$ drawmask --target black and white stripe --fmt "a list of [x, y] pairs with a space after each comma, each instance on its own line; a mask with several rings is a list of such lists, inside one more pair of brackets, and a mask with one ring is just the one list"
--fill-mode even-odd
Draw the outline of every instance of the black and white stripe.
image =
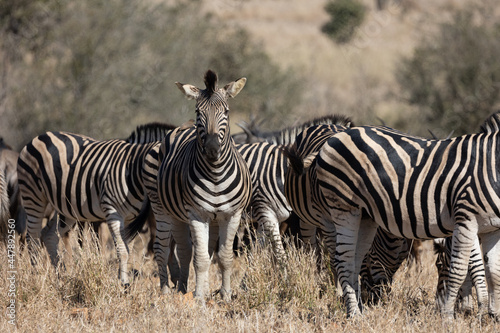
[[[73, 226], [76, 220], [83, 221], [106, 221], [114, 240], [120, 264], [120, 278], [123, 284], [128, 284], [127, 264], [129, 253], [125, 231], [125, 225], [138, 218], [142, 219], [147, 216], [149, 204], [147, 200], [141, 174], [144, 157], [154, 144], [131, 144], [121, 140], [98, 141], [86, 136], [63, 132], [48, 132], [35, 138], [21, 150], [18, 162], [18, 175], [20, 192], [27, 216], [27, 235], [30, 240], [29, 247], [33, 251], [33, 246], [39, 244], [43, 218], [50, 216], [54, 210], [66, 218], [59, 231], [62, 235]], [[59, 241], [55, 226], [44, 241], [54, 266], [58, 263], [57, 245]]]
[[[336, 122], [337, 125], [322, 125], [309, 127], [298, 136], [295, 144], [286, 151], [292, 167], [287, 174], [285, 188], [287, 197], [294, 211], [301, 219], [301, 229], [302, 239], [308, 244], [315, 245], [317, 229], [321, 230], [331, 260], [330, 265], [333, 269], [336, 246], [336, 231], [335, 226], [329, 219], [329, 209], [317, 182], [316, 158], [318, 153], [328, 139], [337, 133], [346, 130], [351, 123], [349, 119], [339, 117]], [[404, 238], [394, 236], [380, 228], [377, 232], [373, 246], [364, 258], [361, 273], [362, 284], [367, 293], [366, 298], [373, 301], [377, 300], [382, 288], [387, 288], [391, 282], [394, 274], [408, 256], [413, 241]]]
[[[442, 311], [447, 316], [452, 315], [457, 293], [466, 276], [471, 251], [477, 242], [477, 234], [481, 235], [486, 260], [486, 270], [491, 294], [489, 313], [499, 315], [500, 294], [496, 289], [500, 284], [500, 257], [497, 253], [500, 249], [500, 186], [497, 168], [497, 148], [500, 143], [499, 132], [468, 135], [446, 140], [428, 140], [404, 134], [389, 128], [365, 126], [352, 128], [332, 136], [322, 148], [318, 157], [317, 168], [318, 183], [330, 210], [330, 217], [337, 227], [337, 249], [335, 261], [349, 314], [359, 313], [357, 276], [360, 270], [362, 258], [371, 246], [377, 226], [399, 237], [419, 239], [428, 239], [454, 235], [447, 292]], [[371, 220], [360, 220], [364, 212]], [[478, 299], [484, 299], [487, 295], [479, 295]]]
[[145, 164], [145, 181], [157, 223], [157, 233], [154, 250], [160, 273], [160, 284], [163, 292], [167, 287], [167, 273], [166, 266], [170, 252], [170, 238], [171, 232], [176, 242], [181, 272], [179, 286], [180, 291], [186, 292], [192, 250], [194, 246], [194, 263], [196, 275], [196, 285], [195, 296], [203, 299], [208, 294], [208, 271], [211, 255], [219, 238], [219, 255], [222, 274], [221, 296], [228, 301], [231, 295], [230, 280], [233, 258], [233, 241], [240, 222], [241, 216], [249, 201], [251, 190], [251, 180], [247, 165], [236, 149], [230, 135], [228, 115], [229, 109], [226, 99], [236, 96], [245, 85], [246, 79], [242, 78], [228, 84], [222, 89], [217, 88], [217, 75], [209, 70], [205, 76], [206, 89], [202, 90], [192, 85], [177, 83], [178, 88], [190, 99], [196, 99], [196, 120], [195, 127], [174, 130], [164, 138], [161, 146], [151, 151]]

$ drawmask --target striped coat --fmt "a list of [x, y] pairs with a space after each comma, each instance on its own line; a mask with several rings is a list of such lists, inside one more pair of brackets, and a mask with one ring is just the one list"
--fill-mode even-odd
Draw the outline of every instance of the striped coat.
[[[491, 289], [500, 284], [498, 245], [500, 234], [500, 187], [496, 153], [500, 140], [500, 132], [467, 135], [447, 140], [428, 140], [404, 134], [389, 128], [364, 126], [350, 129], [331, 137], [320, 152], [317, 164], [318, 183], [330, 209], [330, 217], [337, 227], [337, 246], [336, 264], [349, 314], [359, 313], [357, 298], [357, 276], [361, 265], [360, 261], [370, 246], [378, 226], [397, 236], [418, 239], [437, 238], [454, 234], [449, 284], [442, 312], [447, 316], [451, 316], [458, 290], [466, 275], [470, 254], [473, 247], [478, 247], [477, 234], [481, 234], [490, 273]], [[495, 315], [499, 314], [500, 292], [492, 292], [489, 312]], [[371, 221], [360, 221], [363, 211], [370, 217]]]
[[251, 187], [250, 175], [246, 163], [236, 149], [230, 135], [228, 118], [229, 108], [226, 99], [236, 96], [245, 85], [247, 79], [243, 78], [230, 83], [223, 88], [217, 88], [217, 76], [212, 71], [208, 71], [205, 76], [206, 89], [202, 90], [192, 85], [177, 83], [178, 88], [190, 99], [195, 99], [197, 115], [195, 127], [187, 129], [176, 129], [166, 136], [160, 146], [150, 152], [144, 167], [145, 182], [157, 223], [157, 234], [154, 246], [155, 256], [160, 271], [160, 285], [163, 292], [167, 291], [168, 279], [166, 267], [170, 251], [170, 238], [172, 234], [176, 242], [181, 273], [178, 287], [181, 292], [186, 291], [192, 252], [194, 247], [194, 262], [196, 277], [195, 297], [204, 299], [208, 292], [208, 271], [211, 255], [215, 248], [215, 243], [219, 240], [219, 255], [222, 273], [221, 296], [228, 301], [231, 297], [230, 280], [233, 258], [232, 245], [242, 214], [250, 199]]

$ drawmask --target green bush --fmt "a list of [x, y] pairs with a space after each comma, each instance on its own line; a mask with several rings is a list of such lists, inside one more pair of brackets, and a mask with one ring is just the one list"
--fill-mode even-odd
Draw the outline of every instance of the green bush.
[[[483, 15], [487, 7], [481, 8], [475, 7], [466, 9], [456, 12], [451, 22], [442, 24], [437, 35], [424, 40], [416, 47], [412, 56], [403, 59], [396, 72], [396, 76], [402, 90], [404, 98], [411, 104], [417, 106], [422, 116], [422, 120], [428, 128], [439, 129], [444, 133], [454, 130], [456, 135], [467, 133], [476, 132], [484, 119], [494, 111], [500, 101], [500, 29], [493, 16]], [[480, 21], [476, 19], [482, 17]]]
[[[280, 69], [244, 31], [237, 27], [222, 24], [213, 17], [200, 11], [198, 1], [181, 1], [169, 6], [164, 2], [148, 2], [120, 0], [101, 1], [45, 0], [38, 3], [39, 8], [58, 10], [43, 10], [43, 20], [34, 20], [27, 4], [19, 10], [6, 10], [2, 12], [3, 28], [0, 32], [0, 48], [12, 49], [14, 45], [22, 47], [12, 61], [7, 74], [6, 110], [3, 115], [4, 130], [15, 132], [17, 142], [11, 143], [18, 148], [35, 136], [47, 130], [60, 130], [76, 132], [99, 138], [125, 137], [139, 124], [152, 121], [158, 121], [181, 124], [195, 116], [194, 105], [185, 100], [173, 82], [179, 81], [203, 87], [203, 75], [208, 68], [217, 71], [221, 85], [244, 76], [249, 78], [244, 92], [231, 102], [232, 114], [257, 114], [276, 124], [284, 113], [292, 112], [300, 99], [299, 80], [293, 72]], [[9, 16], [14, 12], [19, 13], [17, 20], [27, 26], [34, 25], [36, 33], [26, 37], [8, 28]], [[36, 40], [36, 48], [30, 44]], [[16, 41], [8, 45], [9, 40]]]
[[335, 41], [340, 44], [349, 42], [355, 34], [356, 30], [363, 22], [365, 15], [365, 6], [356, 0], [335, 0], [327, 3], [325, 10], [331, 17], [330, 21], [323, 25], [322, 31]]

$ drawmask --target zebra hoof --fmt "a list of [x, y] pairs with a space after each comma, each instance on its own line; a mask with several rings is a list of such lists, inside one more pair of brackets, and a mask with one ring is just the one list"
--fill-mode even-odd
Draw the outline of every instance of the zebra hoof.
[[130, 283], [126, 283], [122, 285], [124, 286], [123, 287], [125, 294], [128, 294], [130, 292], [131, 286], [130, 288]]

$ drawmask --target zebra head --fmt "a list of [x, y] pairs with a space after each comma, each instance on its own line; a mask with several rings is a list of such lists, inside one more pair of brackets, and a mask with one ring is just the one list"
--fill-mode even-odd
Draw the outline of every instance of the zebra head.
[[233, 98], [242, 90], [246, 82], [246, 78], [241, 78], [228, 84], [222, 88], [217, 88], [217, 75], [209, 69], [206, 73], [204, 78], [206, 89], [202, 90], [192, 85], [175, 82], [179, 89], [184, 93], [187, 98], [196, 100], [196, 120], [197, 136], [202, 152], [210, 162], [216, 162], [221, 156], [222, 148], [230, 142], [229, 120], [228, 116], [229, 108], [227, 101], [229, 97]]

